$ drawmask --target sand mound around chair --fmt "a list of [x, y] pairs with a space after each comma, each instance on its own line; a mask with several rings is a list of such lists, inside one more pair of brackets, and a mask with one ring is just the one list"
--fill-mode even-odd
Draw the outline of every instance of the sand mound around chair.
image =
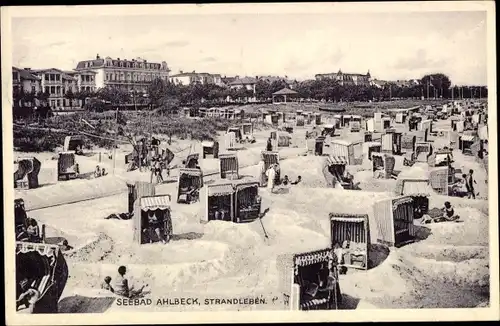
[[54, 185], [47, 186], [30, 190], [19, 191], [15, 194], [17, 198], [23, 198], [28, 211], [46, 208], [53, 206], [62, 205], [88, 200], [101, 198], [127, 192], [127, 188], [126, 181], [120, 178], [112, 176], [107, 176], [89, 180], [81, 180], [79, 179], [67, 181], [61, 181]]

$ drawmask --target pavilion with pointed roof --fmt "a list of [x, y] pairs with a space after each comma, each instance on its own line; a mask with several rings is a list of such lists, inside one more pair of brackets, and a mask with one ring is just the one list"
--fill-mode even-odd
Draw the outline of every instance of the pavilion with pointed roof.
[[287, 97], [293, 97], [298, 95], [298, 93], [297, 92], [287, 88], [284, 88], [272, 94], [272, 100], [274, 104], [275, 102], [275, 98], [278, 97], [278, 98], [281, 97], [285, 100], [282, 102], [286, 103], [287, 101]]

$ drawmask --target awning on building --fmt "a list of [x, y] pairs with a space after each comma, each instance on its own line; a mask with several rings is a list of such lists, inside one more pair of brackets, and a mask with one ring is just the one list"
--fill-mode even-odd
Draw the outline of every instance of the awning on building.
[[347, 217], [337, 216], [333, 216], [332, 215], [331, 220], [343, 222], [363, 223], [367, 220], [365, 218], [357, 217]]
[[202, 171], [199, 169], [180, 169], [179, 174], [182, 175], [187, 175], [191, 176], [200, 177], [202, 176]]
[[259, 182], [255, 181], [247, 181], [245, 182], [237, 183], [234, 185], [237, 190], [242, 190], [247, 188], [258, 187], [259, 187]]
[[472, 135], [464, 135], [461, 137], [462, 141], [471, 142], [473, 142], [475, 137]]
[[170, 207], [170, 196], [166, 195], [161, 196], [141, 197], [141, 209], [146, 211], [153, 210], [158, 210], [158, 209], [162, 210], [169, 209]]
[[236, 154], [228, 153], [226, 154], [219, 154], [219, 158], [220, 160], [225, 159], [236, 159], [237, 157], [237, 155]]
[[327, 261], [330, 257], [330, 253], [328, 250], [324, 250], [318, 252], [300, 255], [296, 256], [294, 261], [296, 265], [301, 266], [306, 266], [321, 262]]
[[219, 184], [221, 185], [217, 185], [209, 186], [207, 190], [208, 192], [208, 196], [223, 196], [233, 194], [234, 190], [232, 184]]
[[348, 163], [347, 158], [343, 156], [334, 156], [330, 155], [329, 158], [329, 160], [331, 164], [340, 165], [347, 165]]
[[430, 188], [429, 181], [427, 180], [405, 180], [403, 185], [402, 194], [403, 195], [418, 195], [429, 196], [432, 192]]

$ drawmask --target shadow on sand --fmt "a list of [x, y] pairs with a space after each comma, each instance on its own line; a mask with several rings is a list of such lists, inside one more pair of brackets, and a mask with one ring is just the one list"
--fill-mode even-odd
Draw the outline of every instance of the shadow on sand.
[[356, 298], [346, 294], [342, 294], [342, 302], [339, 306], [339, 309], [342, 310], [352, 310], [356, 309], [360, 301], [360, 299]]
[[415, 237], [413, 241], [412, 240], [413, 243], [421, 241], [426, 239], [432, 234], [431, 229], [423, 225], [414, 225], [415, 235]]
[[195, 240], [200, 239], [203, 235], [202, 233], [190, 232], [186, 233], [180, 234], [173, 234], [171, 240], [177, 241], [178, 240]]
[[37, 188], [34, 189], [36, 189], [49, 186], [55, 185], [58, 183], [56, 182], [52, 183], [49, 183], [39, 184]]
[[55, 236], [57, 237], [46, 237], [45, 239], [45, 243], [48, 244], [58, 244], [63, 243], [61, 242], [67, 239], [63, 237]]
[[389, 248], [383, 245], [379, 244], [372, 244], [369, 249], [369, 269], [371, 269], [375, 268], [384, 262], [389, 255], [390, 251]]
[[283, 187], [282, 187], [275, 189], [273, 192], [273, 194], [288, 194], [290, 192], [289, 188]]
[[64, 298], [59, 303], [59, 313], [103, 313], [111, 307], [114, 302], [116, 298], [112, 297], [89, 297], [77, 295], [72, 296]]
[[229, 152], [234, 152], [247, 150], [247, 147], [241, 146], [243, 147], [238, 147], [228, 148], [226, 149], [228, 153]]

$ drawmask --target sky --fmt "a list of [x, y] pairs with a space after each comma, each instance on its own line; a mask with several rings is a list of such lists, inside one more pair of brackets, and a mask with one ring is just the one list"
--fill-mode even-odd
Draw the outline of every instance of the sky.
[[129, 59], [140, 57], [152, 62], [166, 61], [174, 74], [181, 70], [244, 76], [278, 75], [301, 80], [314, 78], [315, 74], [341, 71], [349, 73], [365, 73], [369, 70], [373, 78], [385, 80], [420, 78], [427, 73], [443, 73], [449, 76], [454, 85], [487, 85], [486, 12], [477, 11], [457, 12], [346, 13], [262, 14], [177, 15], [123, 16], [21, 17], [12, 19], [13, 65], [18, 67], [74, 69], [79, 61], [92, 59], [96, 56]]

